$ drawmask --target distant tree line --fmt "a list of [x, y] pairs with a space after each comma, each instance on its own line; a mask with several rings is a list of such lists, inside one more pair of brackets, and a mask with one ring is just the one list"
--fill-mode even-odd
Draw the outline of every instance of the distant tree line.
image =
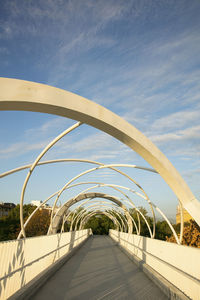
[[[16, 239], [20, 231], [20, 205], [17, 205], [15, 208], [10, 211], [7, 217], [2, 217], [0, 220], [0, 241], [4, 241], [9, 240]], [[50, 219], [49, 211], [44, 209], [40, 210], [38, 210], [34, 216], [31, 219], [26, 228], [26, 235], [27, 237], [43, 235], [47, 233], [48, 227], [49, 227]], [[25, 222], [30, 215], [33, 211], [34, 211], [36, 207], [29, 204], [28, 205], [24, 205], [23, 210], [23, 214], [24, 220]]]
[[[10, 211], [7, 217], [2, 217], [0, 220], [0, 241], [4, 241], [9, 240], [16, 239], [20, 231], [20, 207], [18, 204], [15, 208]], [[48, 230], [50, 222], [50, 211], [46, 209], [42, 209], [37, 211], [28, 224], [26, 228], [26, 237], [45, 235]], [[113, 222], [108, 216], [104, 215], [97, 215], [91, 217], [87, 222], [83, 228], [91, 228], [94, 234], [102, 235], [106, 235], [109, 233], [109, 229], [115, 229], [115, 226]], [[195, 221], [191, 220], [189, 221], [191, 222], [185, 223], [183, 235], [183, 240], [182, 244], [200, 248], [200, 228]], [[169, 242], [175, 242], [175, 239], [166, 221], [156, 221], [156, 234], [155, 238], [161, 240], [166, 240]], [[36, 207], [29, 204], [30, 205], [24, 205], [23, 214], [25, 222], [30, 215], [34, 211]], [[143, 218], [140, 218], [141, 234], [143, 236], [149, 237], [149, 231], [145, 222]], [[145, 208], [141, 207], [139, 209], [145, 217], [149, 223], [151, 228], [153, 227], [153, 219], [148, 214]], [[130, 213], [136, 224], [138, 225], [138, 220], [136, 211], [134, 209], [130, 209]], [[174, 224], [173, 226], [178, 235], [180, 231], [180, 224]], [[64, 227], [65, 231], [69, 231], [70, 227], [70, 223], [66, 222]], [[121, 222], [120, 217], [116, 214], [115, 216], [120, 224]], [[125, 216], [121, 213], [121, 217], [124, 221]], [[75, 216], [81, 209], [74, 214], [74, 218]], [[134, 229], [133, 233], [136, 234], [136, 230]], [[78, 225], [81, 224], [79, 220]], [[61, 223], [60, 226], [59, 231], [61, 227]], [[75, 224], [73, 228], [74, 230]]]

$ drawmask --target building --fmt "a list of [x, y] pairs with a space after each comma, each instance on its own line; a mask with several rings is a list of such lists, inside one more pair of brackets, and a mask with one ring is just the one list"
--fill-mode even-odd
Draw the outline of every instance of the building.
[[[183, 217], [184, 223], [187, 222], [188, 222], [192, 219], [193, 221], [193, 219], [189, 213], [183, 208]], [[176, 224], [179, 224], [181, 221], [180, 209], [180, 205], [177, 206], [176, 220]]]
[[[44, 204], [38, 209], [40, 210], [45, 209], [49, 210], [49, 214], [50, 212], [51, 214], [52, 208], [49, 204]], [[42, 201], [36, 200], [32, 200], [31, 203], [32, 206], [36, 206], [37, 207], [41, 205], [42, 203]], [[60, 207], [56, 206], [55, 209], [55, 214], [57, 211]]]
[[8, 215], [11, 210], [11, 209], [15, 208], [16, 205], [13, 203], [6, 203], [0, 202], [0, 218], [5, 216], [9, 216]]
[[[32, 200], [31, 203], [31, 205], [38, 207], [39, 206], [42, 204], [42, 201], [36, 200]], [[49, 208], [49, 205], [48, 204], [44, 204], [43, 203], [42, 208]]]

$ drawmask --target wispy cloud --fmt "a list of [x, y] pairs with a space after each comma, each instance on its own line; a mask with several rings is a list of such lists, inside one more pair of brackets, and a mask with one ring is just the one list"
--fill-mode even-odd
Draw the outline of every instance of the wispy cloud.
[[[200, 80], [200, 55], [199, 14], [200, 6], [198, 1], [160, 1], [159, 6], [156, 1], [136, 0], [127, 1], [125, 6], [123, 0], [98, 1], [88, 0], [67, 1], [63, 0], [31, 1], [21, 0], [19, 6], [19, 1], [11, 0], [1, 2], [0, 23], [0, 60], [2, 73], [9, 77], [16, 77], [43, 82], [72, 91], [103, 105], [120, 115], [148, 136], [167, 156], [183, 169], [187, 166], [196, 177], [195, 173], [199, 168], [200, 146], [200, 105]], [[59, 142], [47, 155], [47, 158], [72, 157], [88, 158], [105, 162], [131, 162], [135, 163], [139, 160], [136, 154], [124, 145], [105, 134], [82, 127]], [[15, 142], [7, 144], [2, 142], [0, 149], [1, 158], [12, 158], [33, 152], [36, 156], [47, 143], [74, 122], [61, 118], [53, 118], [39, 126], [34, 125], [15, 138]]]
[[200, 109], [200, 105], [195, 105], [197, 106], [194, 106], [193, 110], [188, 110], [180, 111], [173, 113], [169, 114], [166, 116], [159, 118], [153, 122], [152, 127], [151, 125], [151, 130], [160, 131], [166, 131], [178, 129], [188, 127], [194, 126], [195, 124], [199, 124]]
[[18, 137], [19, 141], [11, 144], [9, 145], [0, 145], [0, 159], [21, 156], [31, 151], [36, 151], [41, 150], [46, 147], [50, 141], [54, 138], [64, 130], [68, 128], [70, 123], [73, 121], [62, 118], [57, 117], [43, 123], [41, 126], [32, 128], [30, 129], [25, 129], [24, 133], [20, 136]]

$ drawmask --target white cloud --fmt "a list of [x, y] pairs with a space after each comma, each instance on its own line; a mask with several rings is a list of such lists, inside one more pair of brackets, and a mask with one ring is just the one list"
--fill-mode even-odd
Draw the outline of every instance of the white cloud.
[[30, 151], [43, 149], [49, 141], [42, 141], [40, 142], [31, 143], [27, 142], [21, 142], [15, 143], [1, 149], [0, 150], [0, 159], [14, 157], [22, 155]]
[[35, 151], [41, 150], [47, 146], [49, 142], [64, 130], [68, 128], [70, 123], [72, 123], [72, 121], [64, 118], [62, 118], [57, 117], [47, 121], [40, 126], [29, 129], [25, 129], [24, 133], [20, 136], [19, 137], [19, 141], [15, 143], [8, 145], [2, 145], [0, 149], [0, 159], [14, 157], [22, 155], [31, 151]]
[[168, 133], [157, 135], [153, 135], [150, 137], [152, 141], [153, 141], [156, 143], [166, 143], [176, 141], [181, 141], [185, 143], [189, 140], [198, 139], [200, 139], [200, 125], [198, 125], [182, 130], [176, 131], [172, 133]]
[[182, 128], [186, 126], [191, 126], [191, 123], [193, 126], [196, 122], [198, 125], [199, 121], [200, 113], [200, 108], [198, 109], [182, 111], [179, 111], [168, 115], [162, 118], [160, 118], [154, 121], [152, 125], [151, 130], [165, 131], [169, 130]]
[[60, 133], [64, 130], [68, 128], [71, 125], [69, 125], [72, 121], [68, 119], [59, 117], [54, 117], [54, 118], [49, 120], [44, 123], [39, 127], [29, 129], [25, 130], [25, 136], [32, 136], [30, 137], [40, 139], [43, 135], [50, 134], [48, 135], [53, 135], [56, 130], [60, 130]]

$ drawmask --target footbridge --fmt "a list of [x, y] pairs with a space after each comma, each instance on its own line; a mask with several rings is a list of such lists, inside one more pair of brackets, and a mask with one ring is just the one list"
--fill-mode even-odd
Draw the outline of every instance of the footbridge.
[[[24, 180], [19, 201], [20, 207], [20, 229], [17, 239], [0, 243], [0, 299], [180, 299], [200, 299], [200, 250], [192, 247], [182, 246], [184, 224], [183, 219], [183, 208], [187, 210], [196, 222], [200, 226], [200, 203], [195, 197], [179, 173], [160, 150], [145, 136], [133, 126], [107, 109], [93, 102], [72, 93], [42, 84], [13, 79], [0, 78], [0, 110], [18, 110], [40, 112], [62, 116], [78, 121], [74, 125], [66, 129], [51, 141], [39, 154], [31, 164], [19, 166], [14, 169], [8, 170], [0, 174], [0, 179], [7, 177], [12, 178], [17, 173], [27, 169], [27, 174]], [[80, 127], [84, 123], [90, 125], [116, 138], [136, 152], [149, 163], [150, 167], [140, 166], [121, 162], [117, 164], [107, 164], [87, 159], [73, 158], [59, 158], [52, 160], [41, 160], [49, 150], [62, 138]], [[92, 167], [80, 171], [56, 191], [50, 195], [25, 219], [24, 214], [24, 204], [28, 184], [35, 169], [46, 165], [73, 163]], [[180, 233], [176, 232], [167, 216], [167, 212], [162, 211], [150, 198], [140, 183], [135, 180], [126, 170], [131, 169], [139, 169], [150, 174], [154, 173], [162, 177], [172, 190], [178, 199], [181, 213]], [[27, 229], [37, 212], [45, 208], [48, 201], [54, 201], [50, 210], [49, 224], [46, 235], [27, 237]], [[156, 239], [156, 218], [158, 214], [166, 221], [174, 237], [175, 244]], [[96, 173], [103, 169], [110, 170], [128, 181], [129, 185], [118, 184], [114, 182], [105, 182], [101, 176], [99, 180], [84, 179], [89, 175]], [[108, 235], [94, 235], [91, 228], [88, 228], [89, 220], [101, 218], [105, 216], [112, 222]], [[147, 217], [135, 202], [135, 196], [148, 205], [152, 217]], [[141, 223], [145, 224], [148, 234], [142, 237]]]

